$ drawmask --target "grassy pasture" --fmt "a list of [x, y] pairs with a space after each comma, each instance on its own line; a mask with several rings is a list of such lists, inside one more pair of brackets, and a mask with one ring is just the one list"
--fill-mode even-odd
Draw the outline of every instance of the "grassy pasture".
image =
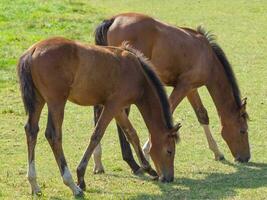
[[[93, 43], [93, 32], [98, 23], [105, 18], [121, 12], [132, 11], [145, 13], [177, 26], [195, 27], [200, 24], [213, 31], [217, 36], [218, 41], [226, 52], [234, 68], [243, 96], [248, 97], [248, 111], [250, 115], [249, 129], [252, 157], [250, 164], [235, 164], [228, 148], [220, 136], [220, 126], [214, 106], [205, 88], [201, 88], [200, 92], [204, 103], [209, 111], [211, 127], [218, 145], [225, 155], [226, 161], [222, 162], [214, 161], [212, 153], [207, 149], [207, 143], [202, 130], [197, 121], [192, 109], [186, 100], [181, 103], [174, 115], [175, 121], [181, 121], [183, 125], [181, 132], [182, 141], [178, 144], [175, 162], [175, 181], [170, 184], [163, 184], [149, 180], [147, 176], [133, 176], [128, 167], [122, 160], [114, 121], [108, 128], [102, 141], [103, 147], [103, 162], [107, 173], [93, 176], [91, 160], [86, 174], [87, 190], [85, 194], [85, 199], [267, 199], [267, 193], [267, 94], [267, 46], [266, 42], [267, 20], [267, 5], [266, 1], [255, 0], [249, 1], [242, 0], [230, 1], [201, 0], [197, 1], [175, 0], [120, 0], [116, 1], [100, 0], [77, 0], [62, 1], [40, 0], [0, 0], [0, 199], [31, 199], [30, 187], [25, 177], [27, 170], [27, 156], [25, 136], [23, 128], [26, 118], [19, 92], [16, 74], [16, 63], [22, 52], [35, 42], [48, 37], [58, 35], [86, 42]], [[75, 178], [75, 170], [89, 141], [89, 137], [93, 129], [92, 108], [86, 108], [68, 103], [66, 109], [63, 130], [64, 134], [63, 138], [65, 154], [69, 165]], [[71, 199], [72, 195], [70, 191], [62, 182], [59, 171], [49, 146], [44, 136], [47, 116], [47, 111], [45, 107], [42, 114], [40, 122], [40, 129], [36, 151], [36, 161], [38, 180], [44, 195], [39, 199]], [[147, 130], [138, 111], [134, 107], [130, 117], [143, 143], [147, 137]]]

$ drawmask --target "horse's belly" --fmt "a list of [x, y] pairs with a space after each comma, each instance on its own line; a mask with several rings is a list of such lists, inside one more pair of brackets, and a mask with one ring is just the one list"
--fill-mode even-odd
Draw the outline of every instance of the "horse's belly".
[[101, 98], [101, 97], [98, 93], [93, 90], [89, 88], [74, 88], [76, 89], [72, 89], [69, 94], [68, 100], [76, 104], [84, 106], [87, 106], [100, 104], [103, 102], [103, 98]]

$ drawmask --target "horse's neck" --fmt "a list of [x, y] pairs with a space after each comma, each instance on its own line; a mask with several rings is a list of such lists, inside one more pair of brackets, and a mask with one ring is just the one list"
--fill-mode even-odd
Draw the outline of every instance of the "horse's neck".
[[139, 109], [151, 136], [152, 137], [158, 133], [161, 133], [167, 131], [166, 122], [165, 124], [162, 107], [158, 96], [155, 93], [152, 88], [145, 87], [144, 89], [144, 93], [142, 97], [138, 103], [136, 104], [138, 108]]
[[216, 108], [221, 120], [222, 125], [223, 124], [227, 123], [227, 121], [234, 119], [238, 111], [238, 108], [233, 95], [233, 91], [231, 86], [227, 78], [223, 68], [220, 64], [219, 66], [215, 66], [214, 72], [211, 79], [208, 84], [207, 87], [212, 98], [215, 104]]

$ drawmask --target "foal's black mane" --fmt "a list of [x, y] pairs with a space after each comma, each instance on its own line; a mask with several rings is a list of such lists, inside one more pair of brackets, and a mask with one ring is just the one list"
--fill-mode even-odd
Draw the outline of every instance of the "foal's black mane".
[[202, 26], [197, 27], [197, 31], [205, 37], [209, 42], [212, 48], [219, 60], [223, 66], [225, 73], [230, 84], [232, 88], [234, 98], [236, 103], [239, 108], [241, 108], [242, 104], [239, 87], [234, 74], [232, 67], [227, 58], [224, 52], [220, 46], [216, 43], [215, 39], [215, 35], [210, 32], [205, 30]]
[[163, 112], [165, 122], [168, 129], [172, 129], [173, 127], [173, 122], [169, 104], [165, 89], [164, 88], [160, 80], [156, 74], [152, 69], [151, 65], [152, 65], [146, 57], [139, 51], [130, 46], [127, 42], [124, 42], [121, 47], [126, 50], [132, 53], [137, 57], [141, 64], [145, 73], [150, 80], [153, 85], [155, 89], [157, 94], [159, 97]]

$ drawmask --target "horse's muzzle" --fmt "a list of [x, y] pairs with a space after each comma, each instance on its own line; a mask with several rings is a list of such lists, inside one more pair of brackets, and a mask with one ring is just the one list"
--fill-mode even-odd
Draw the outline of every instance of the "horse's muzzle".
[[162, 176], [158, 178], [160, 179], [159, 180], [164, 183], [166, 183], [173, 182], [174, 178], [173, 176], [167, 177]]
[[243, 158], [238, 156], [238, 157], [235, 158], [235, 161], [242, 163], [246, 163], [250, 160], [250, 156], [244, 157]]

